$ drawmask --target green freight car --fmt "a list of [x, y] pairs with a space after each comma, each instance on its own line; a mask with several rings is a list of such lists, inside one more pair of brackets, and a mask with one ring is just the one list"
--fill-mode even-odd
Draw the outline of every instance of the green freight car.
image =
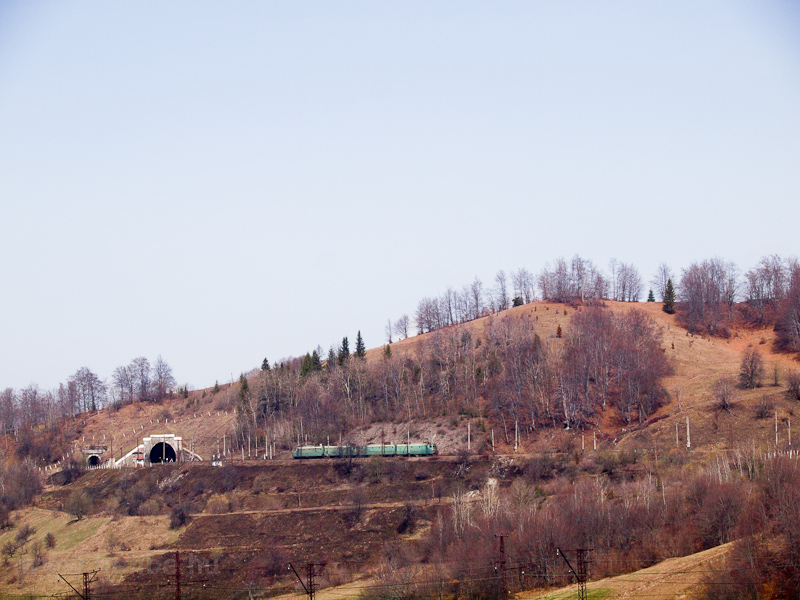
[[364, 446], [347, 445], [343, 446], [320, 445], [316, 446], [300, 446], [295, 448], [293, 452], [293, 458], [297, 459], [316, 458], [367, 457], [374, 456], [429, 456], [437, 453], [435, 444], [421, 443], [412, 444], [372, 444]]

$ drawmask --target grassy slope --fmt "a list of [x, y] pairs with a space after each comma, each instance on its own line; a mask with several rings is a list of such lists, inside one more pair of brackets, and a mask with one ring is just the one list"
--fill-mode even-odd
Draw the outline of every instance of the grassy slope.
[[[711, 569], [715, 568], [731, 549], [732, 544], [726, 544], [701, 552], [683, 557], [668, 559], [655, 565], [636, 572], [591, 582], [587, 584], [587, 597], [592, 599], [613, 600], [625, 598], [652, 598], [653, 600], [681, 598], [690, 599], [698, 597], [703, 579]], [[543, 592], [525, 592], [515, 595], [518, 599], [535, 598], [542, 600], [565, 600], [577, 597], [578, 586], [574, 584], [567, 587]]]
[[[28, 593], [45, 595], [68, 592], [68, 586], [59, 578], [58, 573], [71, 574], [92, 571], [99, 568], [104, 579], [118, 583], [128, 574], [146, 567], [148, 558], [163, 552], [150, 548], [171, 543], [178, 537], [177, 532], [170, 531], [167, 526], [167, 517], [130, 517], [114, 520], [106, 516], [97, 516], [75, 521], [63, 512], [30, 508], [17, 513], [18, 524], [31, 524], [37, 531], [28, 543], [26, 553], [14, 557], [9, 564], [0, 568], [0, 589], [12, 593]], [[55, 548], [46, 551], [46, 560], [43, 565], [33, 569], [31, 549], [36, 542], [44, 545], [45, 536], [52, 532], [56, 539]], [[109, 546], [109, 539], [124, 540], [130, 549], [121, 554], [118, 547], [112, 555]], [[0, 536], [0, 546], [12, 540], [18, 529], [14, 528]], [[72, 576], [71, 582], [77, 586], [80, 578]], [[22, 577], [20, 580], [20, 563], [22, 567]], [[124, 555], [124, 561], [117, 560]]]

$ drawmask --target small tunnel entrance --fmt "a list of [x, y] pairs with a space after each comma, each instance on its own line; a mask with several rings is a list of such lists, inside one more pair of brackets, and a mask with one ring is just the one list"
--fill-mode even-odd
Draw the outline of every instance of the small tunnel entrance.
[[150, 463], [155, 463], [176, 462], [176, 453], [172, 446], [164, 442], [159, 442], [153, 446], [149, 454]]
[[97, 455], [92, 455], [88, 457], [88, 465], [91, 466], [98, 466], [100, 463], [100, 459]]

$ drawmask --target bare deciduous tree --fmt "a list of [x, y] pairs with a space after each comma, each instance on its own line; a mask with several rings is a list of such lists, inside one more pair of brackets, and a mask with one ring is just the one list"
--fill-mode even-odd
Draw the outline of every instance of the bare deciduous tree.
[[148, 401], [151, 397], [151, 382], [150, 363], [146, 357], [139, 357], [134, 359], [129, 367], [133, 375], [136, 388], [137, 399], [140, 401]]
[[764, 372], [763, 360], [759, 352], [752, 346], [748, 346], [743, 355], [739, 375], [739, 381], [742, 388], [749, 389], [754, 389], [761, 386]]
[[533, 276], [526, 268], [520, 268], [512, 273], [512, 282], [515, 297], [521, 298], [525, 304], [532, 302], [535, 298], [535, 284]]
[[734, 398], [734, 382], [729, 378], [722, 378], [717, 381], [712, 388], [712, 396], [716, 408], [720, 410], [730, 411]]
[[501, 268], [495, 276], [495, 286], [493, 292], [493, 302], [497, 311], [507, 310], [509, 307], [509, 302], [507, 282], [507, 278], [505, 272]]
[[176, 382], [169, 364], [159, 355], [154, 363], [152, 371], [153, 387], [154, 399], [158, 401], [164, 398], [171, 390], [175, 386]]
[[118, 395], [120, 403], [133, 402], [135, 399], [135, 390], [136, 388], [134, 375], [128, 366], [119, 366], [113, 371], [112, 379]]
[[0, 425], [5, 435], [16, 431], [18, 418], [16, 402], [16, 394], [12, 388], [7, 388], [0, 393]]
[[482, 316], [482, 314], [484, 307], [483, 284], [477, 276], [470, 287], [470, 308], [473, 318], [477, 319]]
[[663, 303], [665, 295], [668, 281], [674, 277], [671, 269], [666, 262], [661, 262], [658, 267], [656, 273], [653, 277], [650, 282]]
[[618, 301], [629, 302], [638, 302], [643, 292], [643, 284], [641, 276], [635, 266], [624, 262], [619, 264], [617, 276], [617, 295], [613, 298]]
[[785, 296], [781, 302], [775, 326], [776, 334], [775, 344], [778, 349], [786, 351], [800, 352], [800, 262], [792, 260], [789, 267], [789, 282]]
[[733, 263], [717, 258], [693, 264], [683, 271], [679, 289], [680, 307], [679, 316], [690, 331], [706, 330], [713, 335], [720, 333], [733, 317], [733, 307], [738, 293], [738, 268]]
[[87, 367], [81, 367], [69, 380], [76, 385], [77, 392], [82, 411], [96, 410], [102, 407], [105, 402], [106, 394], [106, 387], [99, 377]]
[[396, 320], [394, 326], [394, 330], [396, 334], [404, 339], [408, 338], [409, 333], [410, 320], [407, 314], [405, 314]]

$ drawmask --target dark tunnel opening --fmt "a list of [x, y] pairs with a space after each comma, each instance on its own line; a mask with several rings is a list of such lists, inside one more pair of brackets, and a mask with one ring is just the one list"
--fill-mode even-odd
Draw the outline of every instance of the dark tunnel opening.
[[159, 442], [153, 446], [149, 454], [150, 463], [157, 463], [176, 462], [176, 453], [172, 446], [164, 442]]

